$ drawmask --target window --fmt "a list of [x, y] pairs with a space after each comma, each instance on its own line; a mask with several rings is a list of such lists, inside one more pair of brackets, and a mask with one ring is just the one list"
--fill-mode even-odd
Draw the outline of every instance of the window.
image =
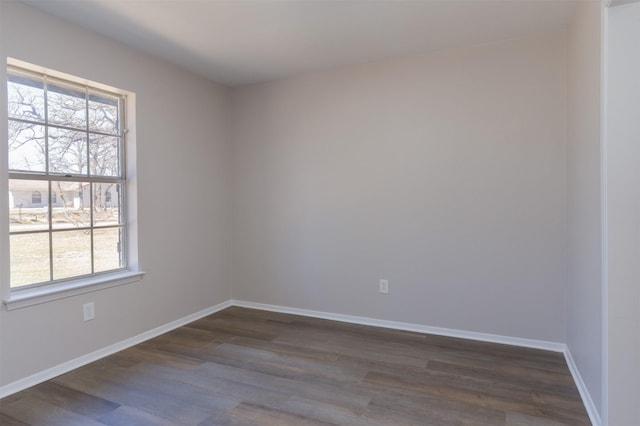
[[9, 66], [7, 73], [8, 114], [9, 210], [10, 286], [13, 291], [37, 286], [58, 284], [124, 270], [128, 267], [125, 250], [127, 237], [126, 208], [125, 143], [123, 121], [126, 99], [123, 94], [98, 87], [20, 67]]

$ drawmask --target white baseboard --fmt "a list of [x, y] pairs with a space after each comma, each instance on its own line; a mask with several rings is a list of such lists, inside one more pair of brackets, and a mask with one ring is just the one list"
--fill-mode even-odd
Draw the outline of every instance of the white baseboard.
[[601, 418], [597, 409], [585, 384], [579, 372], [579, 370], [574, 360], [568, 347], [567, 347], [564, 352], [565, 359], [574, 381], [579, 392], [593, 426], [601, 426], [602, 424]]
[[232, 305], [236, 306], [276, 312], [292, 314], [344, 322], [365, 325], [408, 331], [466, 339], [524, 347], [544, 350], [556, 352], [565, 352], [567, 346], [562, 343], [520, 338], [461, 330], [428, 326], [417, 324], [399, 322], [375, 319], [371, 318], [317, 311], [274, 305], [264, 304], [238, 300], [231, 300]]
[[226, 308], [232, 305], [231, 300], [227, 301], [179, 319], [145, 332], [95, 351], [71, 360], [24, 378], [0, 387], [0, 398], [7, 396], [48, 380], [97, 360], [155, 337]]

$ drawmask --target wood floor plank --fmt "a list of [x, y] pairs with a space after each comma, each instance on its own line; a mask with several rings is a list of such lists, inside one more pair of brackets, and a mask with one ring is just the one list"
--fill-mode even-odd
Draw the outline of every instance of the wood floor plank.
[[233, 409], [230, 414], [232, 418], [250, 421], [257, 425], [272, 426], [323, 426], [332, 425], [332, 423], [323, 422], [289, 413], [284, 411], [249, 403], [242, 403]]
[[286, 402], [284, 407], [289, 412], [304, 418], [312, 419], [319, 422], [344, 426], [384, 426], [370, 417], [367, 407], [347, 406], [341, 404], [337, 405], [333, 403], [320, 401], [299, 396], [294, 396]]
[[365, 360], [385, 362], [422, 367], [426, 366], [427, 359], [424, 353], [412, 350], [408, 353], [404, 353], [401, 348], [395, 347], [382, 340], [377, 341], [363, 338], [351, 338], [348, 336], [333, 336], [329, 333], [307, 332], [301, 330], [294, 333], [288, 333], [275, 339], [274, 342], [291, 344], [302, 339], [308, 339], [307, 346], [313, 349], [331, 353], [348, 355]]
[[504, 425], [505, 415], [502, 410], [482, 407], [462, 401], [433, 397], [428, 395], [416, 395], [390, 390], [379, 393], [372, 400], [370, 406], [379, 412], [406, 413], [411, 413], [424, 421], [425, 424], [432, 424], [436, 425], [451, 424], [469, 426]]
[[0, 424], [5, 425], [177, 425], [192, 426], [320, 425], [363, 426], [390, 425], [530, 426], [589, 425], [589, 419], [562, 354], [532, 349], [359, 325], [244, 308], [232, 307], [3, 399], [0, 403]]
[[182, 328], [199, 329], [206, 333], [207, 332], [214, 332], [217, 338], [221, 336], [243, 336], [257, 338], [265, 340], [271, 340], [278, 337], [278, 332], [261, 329], [260, 322], [255, 322], [252, 326], [246, 322], [236, 321], [222, 321], [215, 317], [209, 316], [196, 321]]
[[497, 380], [506, 383], [525, 388], [529, 388], [533, 387], [550, 392], [573, 396], [577, 396], [575, 386], [570, 375], [559, 374], [542, 369], [508, 366], [497, 364], [484, 367], [470, 366], [453, 363], [444, 362], [436, 360], [430, 360], [427, 367], [427, 370], [455, 375], [492, 380]]
[[563, 426], [567, 424], [559, 422], [546, 418], [536, 416], [532, 416], [520, 413], [508, 412], [506, 414], [506, 426]]
[[547, 416], [554, 419], [560, 419], [567, 422], [572, 422], [583, 416], [563, 407], [547, 407], [533, 402], [530, 397], [521, 393], [515, 394], [505, 393], [497, 396], [493, 388], [488, 387], [483, 390], [479, 389], [474, 390], [462, 387], [454, 386], [440, 382], [433, 383], [413, 377], [400, 377], [393, 375], [374, 372], [365, 377], [365, 382], [377, 385], [383, 388], [390, 388], [402, 390], [407, 392], [432, 396], [445, 400], [461, 402], [483, 408], [517, 412], [532, 415]]
[[2, 411], [11, 417], [29, 425], [36, 426], [102, 426], [100, 423], [86, 416], [80, 415], [57, 406], [34, 396], [28, 396], [12, 403], [8, 404], [2, 406]]
[[[209, 416], [213, 404], [219, 404], [225, 401], [224, 396], [220, 395], [216, 398], [211, 398], [198, 387], [175, 379], [181, 375], [181, 370], [159, 364], [145, 366], [132, 371], [118, 372], [102, 370], [95, 371], [80, 369], [80, 371], [68, 373], [55, 379], [56, 382], [83, 392], [115, 402], [121, 405], [134, 407], [150, 414], [178, 424], [195, 424]], [[239, 401], [231, 401], [225, 409], [236, 404]]]
[[367, 373], [366, 369], [362, 367], [348, 366], [344, 368], [337, 362], [318, 360], [313, 360], [283, 355], [269, 351], [250, 348], [224, 343], [215, 349], [216, 358], [211, 359], [220, 364], [238, 366], [244, 365], [247, 369], [285, 378], [295, 378], [306, 381], [355, 381], [362, 380]]
[[12, 417], [7, 414], [3, 413], [0, 412], [0, 425], [7, 426], [28, 426], [28, 424], [16, 419]]
[[297, 344], [290, 344], [271, 341], [267, 341], [259, 339], [248, 338], [243, 336], [230, 336], [232, 337], [220, 339], [220, 342], [226, 342], [241, 346], [248, 348], [252, 348], [260, 350], [265, 350], [287, 356], [309, 359], [318, 359], [332, 362], [337, 360], [339, 355], [335, 353], [316, 350]]
[[220, 392], [243, 400], [270, 406], [278, 406], [291, 397], [291, 390], [295, 383], [291, 380], [240, 368], [213, 363], [206, 363], [186, 380], [214, 393]]
[[69, 411], [85, 416], [93, 418], [99, 417], [116, 409], [121, 405], [119, 404], [63, 386], [55, 382], [49, 381], [30, 389], [27, 393]]
[[174, 422], [166, 420], [151, 414], [132, 407], [125, 406], [121, 406], [116, 409], [96, 419], [101, 423], [110, 426], [170, 426], [174, 425]]

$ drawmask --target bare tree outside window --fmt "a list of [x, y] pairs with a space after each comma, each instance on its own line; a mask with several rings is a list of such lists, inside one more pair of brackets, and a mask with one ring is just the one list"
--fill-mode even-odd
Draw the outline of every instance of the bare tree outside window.
[[9, 160], [11, 287], [27, 286], [125, 268], [125, 257], [122, 249], [126, 230], [123, 213], [125, 180], [123, 158], [123, 135], [121, 119], [124, 99], [121, 95], [109, 93], [93, 88], [19, 69], [9, 68], [8, 73], [8, 156]]

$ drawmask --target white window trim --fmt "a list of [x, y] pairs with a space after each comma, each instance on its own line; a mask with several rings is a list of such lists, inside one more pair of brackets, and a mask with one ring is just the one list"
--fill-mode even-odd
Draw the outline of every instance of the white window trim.
[[[74, 280], [37, 287], [17, 288], [11, 289], [9, 279], [9, 229], [8, 196], [0, 197], [0, 292], [2, 296], [2, 303], [7, 311], [23, 308], [88, 293], [137, 282], [141, 280], [145, 273], [139, 266], [138, 257], [137, 175], [135, 165], [137, 161], [136, 146], [135, 92], [123, 92], [127, 98], [127, 105], [124, 118], [127, 125], [127, 141], [125, 145], [126, 168], [125, 172], [127, 177], [126, 188], [127, 246], [128, 264], [127, 269], [105, 274], [99, 274]], [[0, 134], [5, 136], [0, 138], [4, 142], [0, 154], [0, 181], [6, 189], [8, 186], [8, 155], [6, 147], [7, 123], [8, 118], [6, 84], [0, 84]], [[0, 82], [6, 81], [7, 65], [36, 70], [60, 78], [86, 84], [87, 82], [70, 75], [44, 68], [8, 57], [7, 62], [0, 64]], [[93, 87], [113, 91], [112, 87], [90, 82]]]
[[144, 272], [138, 271], [125, 271], [123, 272], [94, 276], [86, 279], [74, 281], [69, 281], [53, 285], [24, 289], [25, 290], [14, 289], [3, 303], [8, 311], [53, 301], [78, 295], [136, 282], [142, 279]]

